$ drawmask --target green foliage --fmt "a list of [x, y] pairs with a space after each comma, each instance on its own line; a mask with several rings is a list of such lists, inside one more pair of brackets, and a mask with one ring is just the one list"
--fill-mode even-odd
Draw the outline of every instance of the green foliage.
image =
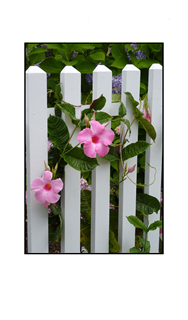
[[132, 143], [128, 145], [128, 146], [123, 149], [122, 153], [122, 157], [123, 161], [128, 160], [128, 159], [136, 156], [144, 152], [151, 144], [150, 144], [145, 141], [137, 141], [139, 142]]
[[125, 107], [123, 103], [121, 101], [120, 106], [118, 112], [120, 117], [124, 117], [125, 116], [127, 112]]
[[67, 127], [64, 121], [59, 117], [50, 115], [48, 119], [48, 130], [49, 140], [53, 142], [60, 151], [63, 151], [69, 139], [69, 132]]
[[159, 212], [161, 205], [160, 207], [160, 202], [154, 197], [150, 195], [146, 194], [139, 193], [138, 195], [137, 193], [136, 204], [136, 210], [137, 210], [144, 214], [149, 215], [153, 213], [154, 212], [158, 213], [158, 210]]
[[65, 154], [62, 154], [61, 156], [70, 166], [79, 171], [85, 172], [92, 171], [97, 165], [98, 167], [98, 163], [96, 159], [97, 158], [90, 158], [86, 156], [82, 148], [76, 147]]
[[162, 228], [162, 221], [160, 220], [155, 221], [154, 223], [150, 224], [150, 225], [147, 230], [148, 233], [151, 229], [152, 231], [157, 229], [158, 228]]
[[97, 110], [101, 110], [105, 105], [106, 101], [106, 99], [103, 95], [103, 94], [97, 99], [93, 100], [93, 101], [90, 106], [90, 109], [93, 109], [97, 111]]
[[147, 232], [147, 227], [145, 225], [138, 217], [134, 216], [130, 215], [132, 216], [128, 216], [127, 218], [129, 222], [137, 228], [141, 229], [145, 232]]

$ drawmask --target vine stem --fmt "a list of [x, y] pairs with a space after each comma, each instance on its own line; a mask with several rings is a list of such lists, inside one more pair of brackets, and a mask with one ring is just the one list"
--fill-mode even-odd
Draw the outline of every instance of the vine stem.
[[66, 145], [65, 146], [65, 147], [62, 154], [63, 156], [65, 149], [66, 151], [67, 146], [69, 143], [72, 137], [79, 125], [80, 124], [77, 124], [70, 137]]
[[127, 174], [126, 176], [132, 183], [138, 186], [144, 186], [142, 187], [150, 186], [155, 182], [156, 178], [157, 169], [154, 167], [152, 167], [147, 161], [147, 163], [151, 168], [155, 169], [154, 180], [151, 184], [147, 185], [148, 184], [144, 184], [138, 183], [140, 184], [135, 183]]

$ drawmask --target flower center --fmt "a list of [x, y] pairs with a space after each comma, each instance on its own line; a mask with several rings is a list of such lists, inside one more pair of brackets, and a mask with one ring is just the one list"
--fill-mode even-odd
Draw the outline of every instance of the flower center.
[[93, 144], [94, 143], [98, 143], [99, 141], [99, 137], [97, 136], [93, 136], [92, 139]]
[[50, 184], [46, 184], [44, 187], [45, 190], [48, 191], [52, 189], [50, 188], [52, 188]]

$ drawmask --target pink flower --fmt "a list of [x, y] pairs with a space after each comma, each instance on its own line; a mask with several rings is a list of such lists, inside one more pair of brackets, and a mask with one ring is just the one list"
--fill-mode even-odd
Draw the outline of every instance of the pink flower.
[[136, 164], [134, 165], [129, 167], [127, 172], [128, 173], [126, 174], [131, 173], [135, 170]]
[[60, 195], [57, 193], [61, 191], [63, 187], [63, 183], [61, 179], [51, 180], [52, 178], [52, 172], [50, 171], [44, 171], [43, 177], [41, 178], [36, 178], [31, 184], [31, 190], [35, 190], [35, 197], [38, 202], [44, 204], [44, 207], [48, 207], [51, 203], [55, 203], [59, 200], [60, 196]]
[[83, 148], [86, 155], [91, 158], [95, 158], [97, 153], [100, 157], [104, 157], [109, 151], [109, 147], [108, 147], [112, 142], [114, 138], [114, 133], [111, 129], [105, 130], [105, 126], [100, 124], [98, 121], [92, 120], [90, 121], [91, 129], [87, 128], [81, 131], [78, 135], [78, 141], [80, 144], [84, 143], [84, 147]]

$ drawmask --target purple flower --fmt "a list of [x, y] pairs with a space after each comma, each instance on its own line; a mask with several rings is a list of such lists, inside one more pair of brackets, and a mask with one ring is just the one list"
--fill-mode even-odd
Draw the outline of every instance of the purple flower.
[[53, 144], [49, 139], [48, 142], [48, 152], [50, 149], [52, 145], [53, 147]]
[[[146, 55], [144, 51], [140, 50], [136, 51], [137, 52], [133, 51], [132, 52], [136, 57], [138, 59], [146, 59]], [[131, 46], [135, 49], [139, 48], [138, 47], [136, 43], [131, 43]], [[133, 63], [132, 62], [132, 61], [130, 56], [127, 52], [127, 55], [129, 62]]]
[[118, 74], [120, 75], [114, 76], [112, 78], [112, 94], [121, 94], [122, 80], [122, 74]]

